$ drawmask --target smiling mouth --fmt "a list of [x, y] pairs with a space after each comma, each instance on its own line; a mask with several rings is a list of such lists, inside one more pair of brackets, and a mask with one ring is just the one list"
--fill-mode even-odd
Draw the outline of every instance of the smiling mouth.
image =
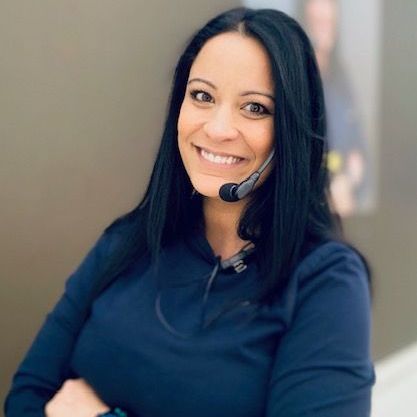
[[199, 154], [203, 159], [216, 164], [223, 165], [235, 165], [239, 163], [244, 160], [244, 158], [236, 157], [238, 156], [228, 155], [220, 155], [207, 150], [197, 146], [196, 147]]

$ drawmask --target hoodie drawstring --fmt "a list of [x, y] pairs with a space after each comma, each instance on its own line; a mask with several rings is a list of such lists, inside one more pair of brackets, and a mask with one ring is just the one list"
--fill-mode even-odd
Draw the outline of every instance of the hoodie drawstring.
[[[207, 303], [210, 290], [218, 273], [219, 269], [221, 265], [221, 257], [217, 255], [216, 259], [216, 263], [213, 269], [208, 278], [203, 297], [200, 316], [199, 331], [201, 331], [204, 327]], [[155, 301], [155, 310], [158, 318], [162, 324], [168, 331], [176, 336], [188, 339], [196, 335], [195, 333], [183, 333], [178, 331], [168, 322], [163, 313], [161, 307], [161, 289], [159, 289]]]

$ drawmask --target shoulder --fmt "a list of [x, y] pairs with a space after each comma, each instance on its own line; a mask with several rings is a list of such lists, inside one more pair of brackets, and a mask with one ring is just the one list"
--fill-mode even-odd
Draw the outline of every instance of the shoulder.
[[360, 254], [351, 246], [343, 242], [334, 240], [330, 240], [315, 246], [307, 251], [301, 259], [295, 269], [294, 274], [300, 277], [306, 277], [314, 275], [327, 274], [336, 270], [340, 273], [363, 276], [368, 276], [367, 268]]
[[102, 232], [98, 237], [95, 242], [90, 249], [85, 259], [89, 259], [101, 263], [111, 255], [122, 243], [124, 239], [123, 231], [119, 228], [115, 229], [107, 229]]
[[102, 271], [109, 260], [123, 245], [126, 238], [126, 233], [123, 226], [119, 226], [117, 227], [108, 227], [98, 235], [93, 243], [85, 254], [81, 261], [68, 279], [70, 283], [74, 281], [79, 281], [82, 275], [84, 280], [91, 281], [93, 276], [98, 276], [98, 273]]
[[311, 249], [301, 260], [295, 269], [292, 277], [290, 286], [299, 306], [307, 300], [312, 303], [324, 303], [328, 305], [350, 303], [356, 307], [369, 308], [370, 302], [370, 287], [368, 270], [360, 254], [353, 248], [345, 243], [337, 241], [328, 241]]
[[132, 241], [137, 233], [137, 224], [141, 224], [140, 219], [140, 213], [135, 208], [135, 210], [117, 218], [104, 229], [93, 247], [100, 257], [106, 257], [115, 253], [118, 251], [123, 251], [123, 248]]

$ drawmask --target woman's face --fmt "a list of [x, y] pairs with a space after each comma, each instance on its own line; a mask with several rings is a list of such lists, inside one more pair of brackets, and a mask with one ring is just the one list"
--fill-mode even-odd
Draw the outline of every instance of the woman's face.
[[[274, 89], [269, 60], [266, 52], [258, 41], [237, 33], [226, 33], [211, 38], [202, 48], [191, 67], [185, 96], [182, 104], [178, 121], [178, 144], [183, 163], [194, 188], [201, 194], [207, 197], [219, 198], [218, 193], [221, 186], [229, 182], [239, 183], [259, 168], [267, 158], [273, 147], [274, 135], [273, 117], [274, 109]], [[263, 182], [271, 169], [270, 164], [258, 181], [257, 186]]]

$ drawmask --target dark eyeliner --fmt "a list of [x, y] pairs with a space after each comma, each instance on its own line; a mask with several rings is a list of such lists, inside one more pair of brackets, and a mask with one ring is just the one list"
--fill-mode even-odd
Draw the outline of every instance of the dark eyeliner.
[[260, 103], [256, 102], [251, 102], [246, 105], [255, 105], [259, 106], [262, 110], [261, 112], [252, 112], [250, 111], [248, 112], [255, 116], [258, 117], [272, 115], [273, 113], [264, 105]]
[[197, 94], [202, 93], [212, 98], [210, 94], [203, 90], [198, 89], [194, 89], [189, 92], [189, 93], [193, 100], [194, 100], [200, 103], [207, 103], [207, 101], [202, 100], [198, 100], [197, 98]]

